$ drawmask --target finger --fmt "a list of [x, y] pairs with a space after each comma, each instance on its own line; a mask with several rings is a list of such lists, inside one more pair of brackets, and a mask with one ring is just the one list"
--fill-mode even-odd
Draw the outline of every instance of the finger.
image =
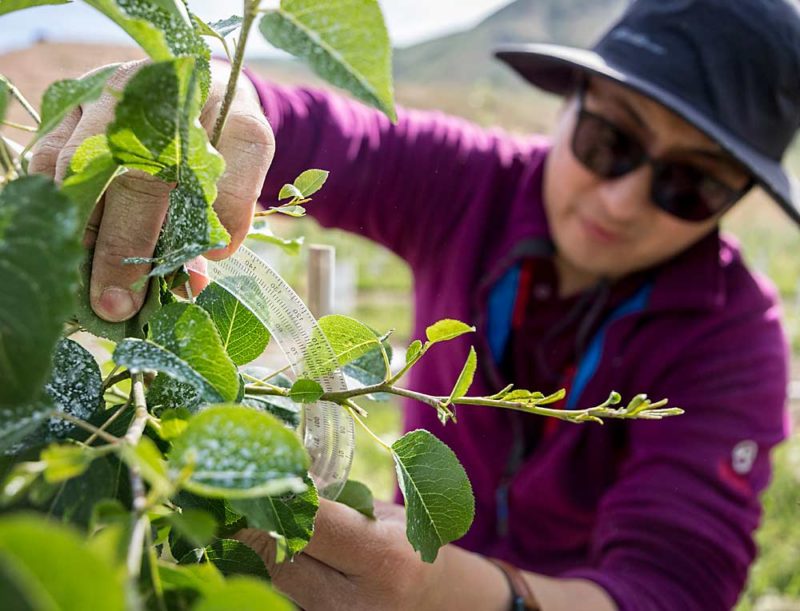
[[226, 169], [218, 184], [218, 193], [214, 208], [232, 238], [228, 247], [209, 252], [205, 256], [214, 260], [225, 258], [234, 252], [244, 240], [250, 228], [257, 200], [260, 195], [266, 175], [274, 154], [274, 136], [257, 100], [243, 91], [234, 99], [217, 147], [226, 162]]
[[385, 521], [399, 521], [405, 524], [405, 511], [404, 507], [395, 503], [378, 500], [374, 500], [374, 512], [377, 519]]
[[[210, 278], [208, 277], [207, 262], [203, 257], [197, 257], [185, 264], [189, 277], [189, 288], [191, 295], [195, 297], [200, 294], [205, 287], [210, 283]], [[173, 292], [184, 298], [190, 298], [189, 292], [186, 289], [186, 285], [174, 288]]]
[[87, 223], [83, 239], [84, 248], [91, 249], [95, 246], [104, 208], [105, 196], [103, 196], [93, 210]]
[[126, 63], [120, 67], [109, 78], [106, 83], [106, 87], [99, 98], [83, 106], [81, 117], [67, 141], [63, 145], [57, 156], [54, 177], [57, 183], [61, 182], [78, 147], [88, 138], [105, 132], [107, 127], [114, 120], [114, 111], [117, 101], [118, 94], [124, 89], [125, 85], [141, 66], [143, 61]]
[[41, 174], [51, 177], [55, 176], [58, 157], [81, 119], [82, 113], [80, 108], [75, 108], [66, 116], [56, 128], [41, 138], [32, 149], [28, 169], [30, 173]]
[[332, 601], [345, 601], [352, 600], [354, 586], [342, 573], [301, 552], [291, 560], [280, 563], [275, 563], [275, 541], [269, 534], [261, 530], [248, 528], [238, 531], [234, 537], [255, 551], [264, 561], [272, 583], [282, 592], [291, 598], [302, 608], [311, 611], [318, 609], [330, 609]]
[[129, 319], [142, 307], [147, 291], [146, 285], [137, 291], [131, 287], [150, 270], [150, 265], [133, 265], [123, 264], [123, 260], [129, 257], [152, 257], [166, 213], [171, 185], [141, 171], [131, 170], [116, 179], [109, 187], [106, 193], [104, 209], [95, 247], [90, 288], [90, 297], [93, 308], [98, 315], [108, 321], [117, 322]]
[[382, 529], [379, 522], [371, 520], [357, 511], [342, 504], [320, 499], [320, 506], [315, 519], [314, 533], [304, 553], [348, 575], [360, 575], [369, 570], [375, 559], [383, 553], [386, 541], [382, 536]]

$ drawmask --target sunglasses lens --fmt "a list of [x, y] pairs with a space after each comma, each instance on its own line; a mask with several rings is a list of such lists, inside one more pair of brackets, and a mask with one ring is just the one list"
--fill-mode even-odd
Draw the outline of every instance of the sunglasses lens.
[[709, 219], [729, 206], [736, 198], [736, 194], [728, 187], [708, 176], [699, 169], [686, 164], [672, 163], [656, 164], [652, 187], [652, 200], [663, 210], [679, 218], [689, 221], [701, 221]]
[[612, 178], [621, 176], [631, 171], [641, 164], [645, 157], [644, 151], [638, 143], [616, 127], [603, 119], [582, 109], [578, 114], [577, 121], [573, 134], [572, 143], [573, 154], [587, 169], [604, 178]]

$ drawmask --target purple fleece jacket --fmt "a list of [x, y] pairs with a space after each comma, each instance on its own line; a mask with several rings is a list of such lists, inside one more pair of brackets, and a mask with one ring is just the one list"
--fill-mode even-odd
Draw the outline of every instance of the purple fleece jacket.
[[[455, 451], [471, 479], [476, 499], [476, 521], [458, 545], [542, 574], [591, 579], [607, 590], [622, 610], [728, 610], [737, 599], [756, 551], [752, 537], [761, 513], [759, 495], [770, 478], [769, 450], [786, 435], [787, 352], [774, 289], [746, 269], [734, 244], [715, 233], [655, 271], [648, 289], [601, 328], [579, 366], [571, 403], [586, 407], [602, 402], [613, 388], [628, 398], [641, 391], [686, 409], [685, 415], [665, 420], [573, 425], [562, 423], [525, 459], [508, 484], [506, 529], [498, 530], [498, 489], [513, 446], [514, 414], [488, 408], [460, 407], [457, 424], [441, 426], [430, 407], [408, 402], [404, 425], [431, 430]], [[263, 202], [272, 204], [280, 187], [308, 167], [328, 169], [331, 177], [308, 210], [323, 224], [359, 233], [386, 246], [408, 262], [414, 273], [415, 337], [424, 338], [425, 326], [445, 317], [476, 323], [478, 333], [437, 347], [408, 382], [412, 388], [447, 395], [462, 366], [469, 343], [476, 343], [482, 365], [470, 393], [494, 394], [505, 382], [491, 350], [491, 329], [505, 323], [487, 310], [494, 289], [524, 255], [540, 252], [549, 235], [542, 204], [542, 167], [548, 148], [544, 138], [517, 138], [436, 112], [399, 109], [396, 126], [375, 111], [340, 96], [314, 90], [279, 87], [250, 74], [276, 136], [277, 152], [263, 191]]]

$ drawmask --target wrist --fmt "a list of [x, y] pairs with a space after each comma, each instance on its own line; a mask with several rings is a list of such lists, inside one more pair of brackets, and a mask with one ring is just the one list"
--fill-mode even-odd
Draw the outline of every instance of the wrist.
[[528, 581], [523, 574], [523, 572], [512, 565], [502, 560], [489, 558], [489, 561], [497, 567], [503, 574], [507, 583], [510, 596], [510, 603], [507, 608], [511, 611], [542, 611]]
[[459, 610], [475, 608], [490, 611], [509, 611], [512, 600], [511, 594], [506, 578], [500, 569], [485, 557], [468, 551], [453, 545], [442, 547], [434, 566], [440, 565], [434, 574], [423, 608], [440, 611]]

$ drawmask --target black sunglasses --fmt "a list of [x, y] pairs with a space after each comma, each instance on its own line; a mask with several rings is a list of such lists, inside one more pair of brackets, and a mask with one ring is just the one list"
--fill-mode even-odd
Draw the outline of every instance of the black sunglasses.
[[573, 155], [590, 171], [603, 178], [611, 179], [621, 177], [648, 162], [652, 167], [651, 198], [654, 204], [669, 214], [686, 221], [704, 221], [729, 208], [752, 188], [754, 182], [751, 178], [744, 188], [738, 189], [725, 184], [697, 167], [685, 162], [652, 159], [639, 141], [605, 118], [585, 108], [585, 82], [578, 89], [578, 112], [571, 143]]

